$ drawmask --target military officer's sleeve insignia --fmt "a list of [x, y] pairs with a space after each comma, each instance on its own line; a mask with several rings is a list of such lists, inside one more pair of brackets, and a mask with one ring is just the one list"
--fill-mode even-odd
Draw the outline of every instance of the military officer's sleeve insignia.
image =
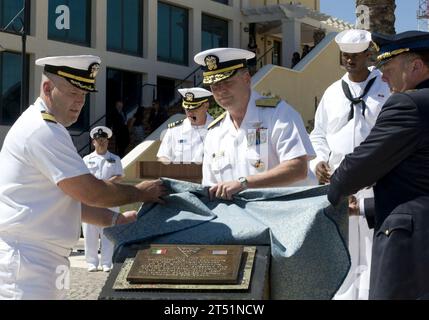
[[212, 129], [214, 127], [218, 124], [225, 118], [227, 113], [225, 111], [224, 113], [213, 121], [208, 125], [208, 130]]
[[211, 71], [218, 69], [219, 59], [218, 57], [213, 55], [210, 55], [206, 57], [205, 60], [204, 60], [208, 70]]
[[257, 107], [266, 107], [275, 108], [281, 101], [281, 99], [277, 98], [262, 98], [257, 100], [256, 99], [255, 103]]
[[184, 120], [185, 119], [181, 120], [168, 124], [168, 128], [173, 128], [178, 126], [182, 124], [183, 124]]

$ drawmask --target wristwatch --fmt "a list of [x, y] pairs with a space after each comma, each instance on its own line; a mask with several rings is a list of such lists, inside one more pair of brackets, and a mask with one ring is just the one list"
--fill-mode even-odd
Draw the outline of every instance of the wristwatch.
[[239, 178], [238, 179], [238, 180], [243, 188], [243, 189], [247, 189], [248, 187], [248, 181], [246, 177], [241, 177]]

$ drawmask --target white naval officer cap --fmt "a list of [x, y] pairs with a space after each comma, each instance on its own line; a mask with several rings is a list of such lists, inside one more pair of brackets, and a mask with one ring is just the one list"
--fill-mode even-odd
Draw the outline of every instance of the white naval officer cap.
[[211, 49], [199, 53], [194, 57], [194, 61], [202, 66], [203, 72], [203, 83], [207, 85], [213, 84], [231, 77], [235, 74], [237, 70], [247, 67], [247, 60], [251, 59], [255, 57], [255, 53], [247, 50], [235, 48], [217, 48]]
[[93, 139], [95, 139], [99, 137], [104, 137], [110, 139], [112, 136], [112, 130], [107, 127], [103, 126], [98, 126], [94, 128], [93, 128], [90, 133], [90, 137]]
[[209, 101], [209, 97], [213, 95], [212, 94], [211, 92], [203, 88], [196, 87], [196, 88], [177, 89], [182, 96], [183, 97], [182, 102], [182, 107], [187, 110], [193, 110], [197, 109], [203, 105], [204, 103]]
[[343, 31], [336, 36], [335, 40], [339, 47], [342, 52], [349, 53], [358, 53], [363, 52], [368, 49], [370, 44], [372, 40], [371, 33], [365, 30], [356, 29], [347, 30]]
[[101, 60], [98, 56], [88, 55], [80, 55], [76, 56], [59, 56], [42, 58], [37, 60], [35, 65], [44, 66], [44, 72], [45, 72], [57, 75], [65, 79], [74, 86], [82, 90], [90, 92], [96, 92], [95, 83], [95, 79], [100, 68]]

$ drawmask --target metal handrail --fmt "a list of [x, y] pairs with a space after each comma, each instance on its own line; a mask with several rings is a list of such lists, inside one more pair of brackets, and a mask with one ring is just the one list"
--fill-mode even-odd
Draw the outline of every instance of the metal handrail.
[[[276, 47], [273, 46], [265, 52], [262, 56], [257, 59], [256, 65], [260, 64], [258, 63], [263, 61], [261, 60], [270, 52]], [[261, 66], [262, 68], [262, 65]]]
[[[89, 132], [89, 128], [93, 127], [96, 124], [105, 118], [106, 118], [106, 115], [104, 115], [98, 119], [91, 124], [89, 125], [87, 129], [81, 129], [83, 130], [79, 133], [81, 134], [71, 134], [69, 135], [73, 138], [78, 138], [82, 136], [84, 134], [88, 132]], [[91, 144], [91, 141], [90, 141], [81, 148], [78, 151], [79, 154]]]
[[[195, 69], [183, 79], [176, 85], [174, 89], [176, 89], [182, 85], [187, 79], [194, 75], [199, 71], [201, 70], [201, 66], [199, 66]], [[195, 77], [194, 79], [194, 86], [195, 84]]]
[[[93, 123], [88, 126], [88, 128], [90, 128], [105, 118], [106, 118], [106, 114], [105, 114], [97, 120], [93, 122]], [[82, 129], [80, 134], [69, 134], [73, 137], [79, 137], [83, 135], [84, 133], [88, 132], [88, 129]]]

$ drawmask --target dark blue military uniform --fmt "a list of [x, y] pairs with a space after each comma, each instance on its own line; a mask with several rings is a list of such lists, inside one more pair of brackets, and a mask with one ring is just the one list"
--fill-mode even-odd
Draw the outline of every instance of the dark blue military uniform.
[[[428, 297], [429, 293], [429, 78], [418, 85], [415, 89], [392, 95], [383, 106], [376, 123], [368, 138], [351, 154], [346, 157], [332, 177], [328, 197], [331, 203], [336, 205], [345, 197], [375, 183], [374, 190], [375, 197], [373, 214], [369, 214], [365, 208], [369, 226], [375, 228], [372, 258], [370, 289], [370, 299], [416, 299]], [[388, 53], [423, 51], [422, 41], [427, 43], [424, 51], [429, 51], [429, 33], [419, 33], [415, 35], [409, 33], [389, 38], [384, 37], [379, 42], [390, 50], [379, 56], [380, 63], [395, 57]], [[416, 35], [418, 39], [419, 50], [413, 50]], [[409, 49], [403, 52], [401, 48]]]

